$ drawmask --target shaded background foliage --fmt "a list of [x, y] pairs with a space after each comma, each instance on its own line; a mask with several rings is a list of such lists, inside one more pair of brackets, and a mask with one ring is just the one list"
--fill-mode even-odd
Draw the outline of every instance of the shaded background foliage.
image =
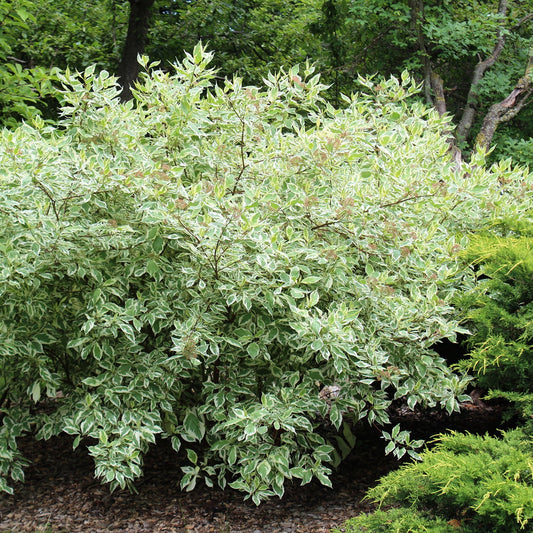
[[[24, 67], [37, 66], [82, 69], [91, 64], [121, 75], [123, 79], [133, 79], [137, 72], [132, 60], [139, 51], [161, 61], [164, 68], [201, 40], [216, 53], [214, 61], [221, 77], [239, 75], [246, 83], [259, 84], [268, 72], [309, 59], [315, 63], [325, 83], [330, 84], [329, 98], [338, 105], [341, 93], [351, 93], [357, 86], [357, 76], [400, 74], [407, 67], [424, 86], [421, 96], [429, 103], [452, 114], [458, 130], [459, 149], [467, 156], [492, 104], [504, 101], [517, 86], [519, 80], [531, 80], [531, 72], [524, 74], [531, 59], [533, 1], [477, 0], [473, 2], [442, 0], [289, 0], [236, 0], [231, 2], [219, 0], [84, 0], [74, 3], [63, 0], [37, 0], [26, 7], [31, 16], [25, 25], [8, 29], [14, 46], [12, 53]], [[524, 108], [496, 131], [494, 158], [510, 156], [523, 163], [531, 162], [533, 127], [531, 105]], [[125, 41], [131, 24], [147, 30], [146, 38]], [[143, 19], [129, 19], [131, 6], [144, 9]], [[476, 81], [476, 68], [487, 60], [491, 63]], [[520, 96], [527, 102], [531, 86]], [[514, 101], [512, 109], [517, 110], [519, 102]]]

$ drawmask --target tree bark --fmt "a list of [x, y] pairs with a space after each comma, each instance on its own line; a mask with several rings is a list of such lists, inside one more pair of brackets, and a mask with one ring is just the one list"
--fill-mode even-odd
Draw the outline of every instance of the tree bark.
[[499, 124], [510, 120], [517, 115], [527, 102], [533, 91], [533, 48], [530, 48], [528, 62], [526, 67], [525, 74], [517, 83], [509, 95], [502, 101], [492, 105], [484, 119], [479, 133], [476, 139], [476, 146], [485, 150], [488, 150], [495, 132]]
[[442, 77], [437, 73], [435, 71], [431, 71], [431, 87], [433, 91], [434, 97], [434, 105], [440, 116], [444, 115], [447, 111], [446, 106], [446, 102], [444, 92], [444, 85]]
[[[411, 12], [411, 26], [416, 36], [418, 48], [422, 56], [424, 75], [424, 91], [426, 102], [430, 105], [434, 107], [441, 116], [445, 114], [447, 110], [444, 89], [444, 83], [442, 78], [433, 68], [425, 41], [423, 30], [423, 24], [425, 16], [424, 7], [424, 0], [409, 0], [409, 4]], [[462, 154], [458, 147], [456, 139], [451, 130], [447, 136], [450, 154], [457, 170], [461, 169]]]
[[118, 70], [119, 82], [122, 87], [121, 100], [126, 101], [132, 98], [131, 88], [139, 73], [138, 55], [142, 55], [144, 51], [148, 34], [151, 11], [155, 0], [129, 0], [130, 6], [130, 11], [128, 23], [128, 30]]
[[[447, 111], [444, 89], [444, 83], [442, 78], [439, 74], [432, 70], [431, 75], [431, 86], [434, 96], [434, 106], [440, 116], [443, 116]], [[449, 146], [450, 154], [455, 166], [456, 170], [460, 171], [462, 160], [462, 154], [457, 144], [456, 138], [453, 133], [454, 132], [449, 130], [447, 139]]]
[[[473, 124], [478, 105], [478, 87], [484, 76], [486, 71], [495, 64], [501, 54], [505, 44], [505, 34], [500, 27], [495, 45], [491, 53], [485, 60], [478, 62], [474, 70], [467, 99], [466, 105], [456, 131], [456, 137], [459, 144], [467, 139]], [[503, 19], [507, 13], [507, 0], [500, 0], [497, 14]]]

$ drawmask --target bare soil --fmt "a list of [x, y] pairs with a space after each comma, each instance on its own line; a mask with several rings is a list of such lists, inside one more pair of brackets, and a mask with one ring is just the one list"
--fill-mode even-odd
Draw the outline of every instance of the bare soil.
[[[73, 451], [71, 438], [63, 436], [44, 442], [25, 438], [21, 443], [21, 450], [32, 462], [26, 471], [26, 482], [17, 486], [14, 496], [0, 495], [0, 532], [35, 532], [39, 531], [73, 533], [81, 532], [168, 533], [181, 532], [258, 533], [327, 533], [333, 527], [339, 527], [349, 518], [373, 508], [371, 503], [363, 499], [366, 490], [382, 476], [400, 464], [393, 457], [384, 455], [384, 442], [376, 431], [367, 426], [358, 428], [356, 449], [332, 477], [333, 490], [314, 482], [302, 487], [298, 484], [288, 485], [284, 499], [273, 499], [256, 507], [252, 502], [243, 500], [243, 494], [229, 489], [223, 490], [200, 487], [189, 493], [179, 492], [180, 470], [176, 455], [166, 442], [159, 443], [145, 458], [144, 477], [137, 483], [138, 495], [119, 490], [112, 494], [93, 477], [93, 462], [83, 445]], [[492, 432], [501, 425], [502, 406], [485, 404], [475, 395], [472, 404], [464, 404], [460, 413], [448, 416], [437, 410], [414, 413], [398, 407], [391, 413], [394, 424], [401, 419], [403, 425], [413, 430], [416, 437], [428, 437], [448, 429], [467, 430], [474, 433]]]

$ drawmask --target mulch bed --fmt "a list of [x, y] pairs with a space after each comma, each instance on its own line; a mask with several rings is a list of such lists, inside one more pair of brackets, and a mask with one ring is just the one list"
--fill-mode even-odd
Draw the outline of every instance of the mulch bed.
[[[137, 483], [138, 495], [119, 490], [112, 494], [93, 477], [93, 463], [83, 446], [72, 451], [72, 438], [65, 436], [57, 437], [46, 442], [23, 439], [20, 450], [33, 462], [26, 470], [26, 481], [17, 487], [14, 496], [0, 495], [0, 532], [16, 532], [59, 531], [67, 533], [83, 532], [168, 533], [174, 532], [265, 533], [326, 533], [334, 526], [340, 527], [347, 518], [372, 510], [372, 503], [363, 500], [364, 494], [380, 477], [399, 465], [393, 457], [384, 455], [384, 442], [375, 431], [364, 426], [359, 432], [355, 450], [332, 477], [333, 490], [314, 482], [302, 487], [297, 484], [289, 485], [282, 500], [275, 498], [256, 507], [252, 502], [243, 500], [243, 494], [230, 489], [223, 490], [200, 487], [189, 493], [180, 492], [177, 486], [182, 475], [175, 454], [165, 441], [159, 444], [145, 458], [144, 477]], [[449, 417], [436, 410], [419, 413], [406, 412], [400, 407], [391, 414], [394, 422], [398, 420], [414, 431], [416, 437], [427, 437], [449, 428], [480, 433], [494, 430], [501, 422], [501, 406], [487, 405], [476, 400], [472, 405], [465, 405], [461, 412]]]

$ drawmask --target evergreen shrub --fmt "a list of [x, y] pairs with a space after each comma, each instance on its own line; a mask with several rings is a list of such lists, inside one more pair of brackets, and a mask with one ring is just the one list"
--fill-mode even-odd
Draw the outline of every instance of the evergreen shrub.
[[[528, 530], [533, 519], [533, 477], [532, 462], [533, 442], [520, 429], [502, 433], [502, 438], [458, 433], [445, 434], [438, 437], [433, 448], [422, 453], [422, 462], [406, 464], [382, 478], [377, 486], [368, 492], [367, 497], [384, 504], [403, 505], [403, 512], [418, 511], [435, 516], [451, 524], [458, 530], [468, 533], [487, 531], [494, 533], [508, 533]], [[376, 524], [381, 523], [379, 517], [384, 515], [377, 515], [374, 519]], [[385, 531], [397, 531], [394, 529], [381, 529]]]
[[499, 224], [492, 233], [474, 236], [464, 256], [477, 267], [479, 280], [475, 290], [462, 299], [461, 305], [465, 310], [468, 326], [472, 333], [468, 340], [470, 351], [467, 358], [459, 362], [458, 369], [474, 373], [478, 384], [485, 389], [493, 389], [492, 396], [497, 396], [499, 391], [503, 393], [533, 393], [533, 213], [520, 219]]

